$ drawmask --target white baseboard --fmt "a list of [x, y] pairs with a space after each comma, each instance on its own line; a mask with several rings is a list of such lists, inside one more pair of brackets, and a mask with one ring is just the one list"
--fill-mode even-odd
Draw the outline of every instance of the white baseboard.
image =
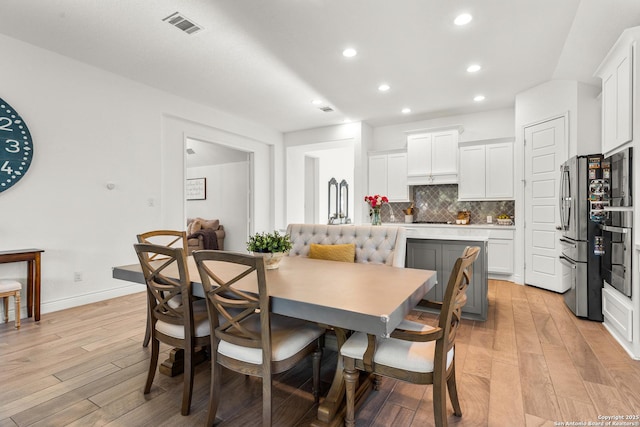
[[138, 284], [131, 284], [133, 285], [111, 289], [104, 291], [81, 295], [54, 301], [43, 302], [41, 305], [41, 313], [49, 313], [75, 307], [105, 300], [135, 293], [144, 292], [146, 289]]
[[634, 354], [632, 348], [628, 347], [631, 343], [625, 340], [615, 328], [610, 326], [605, 319], [603, 323], [604, 328], [608, 331], [611, 335], [621, 346], [629, 355], [633, 359], [640, 360], [640, 355]]
[[[135, 293], [144, 292], [145, 288], [136, 283], [131, 285], [98, 292], [90, 293], [53, 301], [41, 302], [41, 314], [49, 313], [101, 301]], [[21, 319], [27, 318], [26, 295], [21, 300]], [[13, 321], [15, 318], [13, 299], [9, 305], [9, 322]], [[0, 322], [2, 321], [0, 317]]]

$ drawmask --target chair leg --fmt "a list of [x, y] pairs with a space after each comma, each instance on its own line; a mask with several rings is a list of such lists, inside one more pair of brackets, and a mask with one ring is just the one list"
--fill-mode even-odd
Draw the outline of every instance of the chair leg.
[[447, 381], [447, 386], [450, 399], [454, 410], [454, 414], [461, 418], [462, 414], [461, 408], [458, 397], [456, 381], [455, 376], [455, 361], [454, 361], [451, 369], [451, 373]]
[[210, 386], [210, 392], [209, 399], [207, 420], [206, 425], [208, 427], [214, 427], [218, 407], [220, 400], [220, 396], [221, 368], [215, 359], [215, 357], [212, 353], [211, 363], [212, 363], [211, 371]]
[[144, 390], [144, 394], [148, 394], [150, 392], [151, 388], [154, 378], [157, 367], [158, 360], [159, 356], [159, 342], [156, 338], [152, 338], [151, 343], [151, 353], [149, 369], [147, 379]]
[[358, 378], [358, 373], [353, 360], [345, 358], [344, 361], [344, 377], [346, 389], [346, 406], [345, 427], [355, 427], [355, 391]]
[[20, 306], [21, 302], [20, 293], [21, 292], [17, 291], [14, 297], [15, 307], [15, 325], [16, 329], [19, 329], [21, 320], [20, 317]]
[[322, 348], [319, 340], [318, 342], [318, 346], [314, 352], [312, 357], [313, 369], [313, 390], [314, 400], [317, 405], [319, 403], [320, 391], [320, 373], [322, 353]]
[[272, 426], [272, 377], [270, 371], [267, 375], [263, 372], [262, 380], [263, 384], [262, 390], [263, 396], [263, 426]]
[[184, 365], [183, 370], [184, 374], [183, 381], [183, 392], [182, 407], [181, 411], [182, 415], [189, 415], [192, 396], [193, 382], [194, 371], [193, 356], [194, 350], [193, 346], [185, 346], [184, 353]]
[[433, 391], [433, 395], [434, 413], [435, 423], [436, 427], [447, 427], [446, 404], [446, 383], [441, 375], [440, 378], [434, 378]]
[[8, 323], [8, 306], [9, 300], [8, 302], [8, 297], [4, 296], [6, 297], [2, 297], [3, 302], [4, 318], [4, 323]]
[[151, 330], [152, 326], [151, 324], [149, 311], [148, 304], [147, 305], [147, 314], [146, 325], [145, 336], [143, 342], [143, 347], [147, 347], [149, 343], [151, 336]]
[[379, 391], [382, 381], [382, 377], [379, 375], [375, 374], [374, 376], [373, 374], [373, 388], [375, 391]]

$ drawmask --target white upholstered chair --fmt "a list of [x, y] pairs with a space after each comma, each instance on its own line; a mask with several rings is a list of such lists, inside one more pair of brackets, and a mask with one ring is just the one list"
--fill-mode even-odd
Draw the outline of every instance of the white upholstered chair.
[[[190, 278], [186, 262], [185, 250], [181, 247], [175, 248], [145, 243], [134, 244], [146, 282], [151, 331], [151, 355], [144, 393], [149, 394], [153, 382], [158, 362], [160, 340], [164, 343], [184, 350], [184, 360], [183, 394], [181, 411], [182, 415], [188, 415], [190, 410], [194, 373], [194, 356], [196, 347], [204, 347], [209, 345], [209, 324], [207, 312], [194, 309]], [[165, 273], [171, 266], [176, 266], [179, 274], [178, 278], [171, 277]]]
[[[136, 235], [137, 237], [138, 243], [148, 243], [173, 248], [182, 248], [187, 252], [187, 235], [185, 231], [171, 230], [153, 230]], [[147, 323], [145, 335], [143, 342], [143, 347], [147, 347], [151, 336], [151, 327], [149, 311], [147, 317]], [[152, 260], [162, 256], [161, 254], [151, 253]], [[150, 309], [147, 306], [147, 312]]]
[[367, 226], [362, 226], [311, 224], [288, 224], [287, 233], [291, 237], [292, 247], [288, 256], [308, 256], [311, 243], [324, 245], [355, 244], [355, 263], [363, 263], [384, 264], [397, 267], [404, 267], [406, 255], [406, 231], [403, 227]]
[[[263, 409], [262, 426], [270, 426], [272, 417], [271, 400], [272, 375], [289, 370], [309, 354], [313, 354], [313, 391], [317, 402], [318, 398], [321, 350], [321, 339], [324, 333], [324, 329], [312, 323], [271, 313], [263, 258], [242, 254], [210, 250], [194, 251], [193, 256], [197, 264], [206, 296], [211, 332], [211, 379], [207, 426], [213, 426], [221, 394], [221, 375], [220, 366], [245, 374], [262, 378]], [[235, 288], [234, 284], [248, 276], [257, 281], [258, 295], [246, 293]]]
[[4, 315], [4, 322], [8, 324], [9, 297], [13, 296], [15, 305], [15, 325], [16, 329], [20, 329], [20, 294], [22, 286], [21, 283], [15, 280], [5, 279], [0, 279], [0, 297], [3, 301]]
[[340, 351], [343, 358], [347, 408], [344, 426], [351, 427], [355, 426], [355, 394], [358, 378], [358, 370], [389, 377], [416, 384], [433, 384], [433, 398], [435, 426], [447, 426], [446, 405], [446, 391], [448, 390], [455, 416], [461, 416], [462, 412], [458, 398], [455, 376], [455, 337], [460, 321], [461, 309], [466, 301], [465, 292], [472, 274], [471, 268], [480, 251], [480, 247], [468, 247], [455, 264], [446, 289], [441, 311], [438, 320], [438, 326], [434, 328], [419, 322], [404, 320], [388, 339], [357, 332], [347, 339]]

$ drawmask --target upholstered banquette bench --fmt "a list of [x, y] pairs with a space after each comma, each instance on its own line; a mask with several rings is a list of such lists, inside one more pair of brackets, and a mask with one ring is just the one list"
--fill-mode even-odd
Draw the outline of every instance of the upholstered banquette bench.
[[355, 244], [355, 257], [354, 262], [365, 263], [384, 264], [397, 267], [405, 267], [406, 245], [406, 230], [402, 227], [366, 226], [308, 224], [290, 224], [287, 228], [287, 232], [293, 244], [288, 256], [299, 256], [308, 257], [311, 249], [311, 244], [322, 245], [336, 245]]

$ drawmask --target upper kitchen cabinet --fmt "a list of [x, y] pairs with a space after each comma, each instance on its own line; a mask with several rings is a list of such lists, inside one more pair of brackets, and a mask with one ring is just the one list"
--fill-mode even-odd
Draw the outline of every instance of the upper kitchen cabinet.
[[444, 129], [417, 131], [409, 132], [407, 138], [407, 150], [408, 160], [407, 179], [409, 185], [453, 184], [458, 182], [458, 138], [462, 130], [461, 125]]
[[372, 195], [378, 194], [387, 196], [390, 202], [405, 202], [409, 201], [409, 188], [407, 182], [407, 153], [403, 151], [401, 152], [393, 152], [371, 153], [369, 156], [369, 194]]
[[466, 201], [489, 200], [508, 200], [514, 198], [513, 144], [512, 140], [495, 139], [490, 141], [467, 143], [461, 143], [459, 150], [459, 174], [458, 199]]
[[640, 26], [631, 29], [625, 30], [609, 52], [594, 74], [602, 79], [602, 153], [608, 153], [633, 139], [633, 102], [632, 85], [634, 69], [634, 51], [635, 45], [640, 36]]

